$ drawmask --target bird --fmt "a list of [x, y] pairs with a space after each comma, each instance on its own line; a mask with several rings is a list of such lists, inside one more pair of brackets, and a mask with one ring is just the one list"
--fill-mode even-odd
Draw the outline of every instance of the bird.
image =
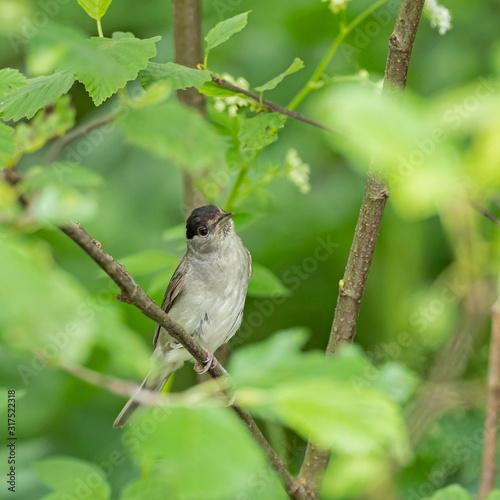
[[[200, 374], [206, 372], [210, 367], [214, 359], [212, 353], [232, 338], [241, 325], [248, 286], [252, 275], [252, 261], [250, 252], [243, 244], [236, 232], [232, 218], [234, 214], [223, 210], [212, 204], [194, 209], [188, 218], [186, 224], [187, 251], [175, 271], [168, 285], [161, 307], [172, 319], [180, 324], [207, 352], [207, 361], [204, 367], [196, 363], [195, 368]], [[123, 427], [131, 415], [140, 405], [140, 394], [143, 389], [160, 393], [172, 373], [178, 369], [188, 360], [194, 361], [190, 353], [161, 326], [157, 325], [153, 341], [153, 351], [150, 370], [133, 396], [129, 399], [113, 424], [114, 428]]]

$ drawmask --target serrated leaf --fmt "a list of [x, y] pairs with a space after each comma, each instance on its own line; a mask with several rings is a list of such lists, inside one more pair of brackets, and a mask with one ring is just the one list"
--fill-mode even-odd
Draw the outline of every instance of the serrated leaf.
[[197, 170], [202, 168], [217, 169], [224, 165], [226, 146], [224, 139], [217, 134], [213, 126], [205, 120], [194, 110], [186, 107], [177, 102], [166, 102], [157, 106], [138, 109], [128, 109], [119, 116], [117, 124], [130, 142], [174, 163], [185, 169]]
[[27, 81], [26, 77], [17, 70], [10, 68], [7, 68], [0, 70], [0, 99], [1, 99], [10, 93], [25, 85]]
[[267, 90], [271, 90], [275, 88], [285, 77], [298, 71], [304, 67], [303, 61], [299, 58], [295, 58], [291, 65], [282, 73], [261, 86], [254, 88], [259, 92], [263, 92]]
[[471, 496], [468, 491], [458, 484], [454, 484], [437, 491], [430, 497], [423, 500], [471, 500]]
[[84, 84], [95, 105], [99, 105], [126, 85], [127, 82], [136, 78], [139, 71], [147, 66], [148, 60], [156, 55], [156, 48], [155, 44], [161, 37], [156, 37], [144, 40], [136, 39], [132, 33], [113, 32], [112, 38], [102, 38], [96, 37], [89, 39], [85, 38], [82, 33], [74, 29], [50, 24], [49, 29], [41, 30], [30, 42], [33, 51], [40, 52], [42, 56], [45, 51], [54, 51], [58, 54], [52, 66], [72, 72], [78, 81]]
[[73, 66], [77, 79], [84, 84], [96, 106], [125, 86], [127, 82], [136, 78], [140, 70], [145, 68], [150, 58], [156, 55], [156, 43], [162, 37], [155, 37], [143, 40], [137, 39], [130, 33], [115, 32], [111, 39], [94, 37], [89, 42], [91, 47], [95, 49], [113, 64], [107, 70], [105, 76], [101, 74], [103, 67], [99, 68], [94, 65], [90, 67], [81, 65], [77, 68]]
[[222, 21], [209, 31], [205, 38], [207, 45], [207, 50], [210, 50], [215, 47], [228, 40], [232, 36], [242, 30], [247, 24], [249, 11], [244, 13], [243, 13]]
[[252, 278], [248, 288], [248, 295], [256, 297], [270, 297], [289, 296], [291, 293], [289, 289], [285, 287], [276, 275], [266, 267], [256, 263], [253, 264]]
[[113, 0], [77, 0], [80, 5], [86, 12], [90, 17], [96, 20], [100, 20], [105, 14], [108, 8], [112, 1]]
[[13, 157], [16, 153], [16, 145], [14, 133], [14, 129], [5, 124], [0, 122], [0, 161], [2, 165], [5, 165], [9, 158]]
[[49, 76], [43, 76], [27, 80], [26, 84], [6, 96], [0, 104], [0, 112], [4, 121], [12, 120], [16, 121], [22, 118], [32, 118], [38, 110], [54, 103], [63, 95], [67, 93], [73, 84], [75, 78], [72, 74], [68, 73], [57, 72]]
[[110, 495], [110, 487], [102, 470], [97, 466], [82, 460], [69, 457], [53, 458], [40, 461], [34, 464], [34, 469], [39, 479], [47, 486], [55, 491], [50, 497], [57, 498], [59, 494], [63, 498], [70, 495], [74, 500], [83, 500], [90, 497], [94, 500], [108, 500]]
[[162, 63], [150, 62], [146, 68], [140, 72], [141, 85], [147, 90], [151, 85], [160, 81], [168, 81], [172, 90], [185, 89], [191, 87], [199, 87], [212, 78], [208, 70], [200, 70], [191, 68], [171, 62], [167, 63]]
[[249, 150], [260, 149], [270, 144], [275, 141], [277, 133], [277, 129], [282, 128], [286, 122], [286, 118], [278, 113], [268, 113], [264, 114], [261, 114], [249, 119], [246, 119], [242, 122], [238, 136], [241, 143], [242, 150]]

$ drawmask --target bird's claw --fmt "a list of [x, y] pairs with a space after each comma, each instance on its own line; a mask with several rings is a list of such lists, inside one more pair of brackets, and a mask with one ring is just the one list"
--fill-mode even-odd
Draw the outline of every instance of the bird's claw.
[[207, 353], [207, 358], [205, 362], [203, 364], [198, 361], [196, 362], [194, 366], [194, 370], [200, 375], [205, 373], [213, 366], [214, 366], [217, 361], [214, 355], [210, 350], [206, 349], [205, 348], [206, 355]]

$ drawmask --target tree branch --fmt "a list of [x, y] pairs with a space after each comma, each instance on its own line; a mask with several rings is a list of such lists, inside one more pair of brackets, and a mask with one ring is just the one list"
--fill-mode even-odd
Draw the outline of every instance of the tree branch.
[[[210, 399], [213, 401], [213, 396], [225, 392], [229, 387], [229, 377], [219, 378], [204, 383], [202, 387], [206, 390], [201, 390], [201, 384], [194, 389], [189, 390], [182, 393], [159, 393], [145, 389], [133, 382], [102, 374], [86, 367], [73, 363], [62, 360], [55, 361], [46, 359], [42, 354], [38, 352], [34, 355], [52, 367], [63, 371], [96, 387], [103, 388], [112, 393], [128, 397], [134, 396], [141, 404], [149, 406], [171, 406], [187, 404], [198, 404], [206, 402]], [[227, 398], [222, 398], [227, 405]], [[226, 384], [220, 383], [226, 380]]]
[[[121, 291], [120, 299], [139, 308], [143, 314], [167, 330], [169, 334], [184, 346], [194, 359], [204, 364], [207, 357], [205, 350], [189, 335], [183, 327], [171, 319], [140, 287], [122, 265], [121, 265], [102, 249], [100, 243], [89, 236], [80, 224], [73, 223], [69, 226], [60, 227], [60, 229], [85, 251], [109, 276], [117, 284]], [[263, 449], [272, 465], [281, 476], [290, 497], [296, 499], [309, 499], [313, 498], [306, 490], [290, 473], [265, 438], [248, 412], [242, 408], [232, 405], [233, 409], [245, 423], [255, 439]], [[228, 374], [217, 360], [207, 372], [214, 379]]]
[[[377, 173], [369, 171], [364, 196], [354, 236], [343, 279], [339, 287], [339, 292], [329, 341], [326, 351], [329, 356], [334, 355], [340, 343], [350, 343], [354, 339], [360, 307], [368, 276], [389, 191], [385, 181]], [[416, 33], [425, 0], [402, 0], [394, 30], [390, 38], [388, 55], [384, 79], [384, 92], [402, 96], [405, 87], [409, 63]], [[307, 447], [303, 464], [298, 479], [303, 481], [308, 489], [316, 493], [320, 489], [322, 477], [329, 461], [330, 453], [317, 447], [310, 441]]]
[[482, 470], [480, 484], [479, 498], [483, 499], [495, 488], [495, 480], [497, 469], [496, 462], [498, 438], [498, 416], [500, 408], [500, 296], [492, 308], [492, 329], [490, 347], [490, 352], [487, 395], [485, 424], [484, 429], [484, 440], [482, 460]]
[[311, 125], [328, 131], [333, 132], [331, 128], [305, 116], [278, 105], [270, 101], [263, 99], [258, 95], [236, 86], [225, 80], [217, 77], [215, 75], [211, 75], [213, 81], [219, 85], [235, 92], [240, 93], [260, 103], [271, 112], [277, 112]]
[[[188, 67], [195, 68], [203, 61], [202, 50], [202, 13], [201, 0], [172, 0], [174, 30], [175, 62]], [[195, 185], [196, 176], [192, 173], [183, 169], [184, 191], [184, 205], [186, 214], [189, 215], [193, 209], [206, 204], [205, 196]], [[189, 88], [185, 90], [178, 90], [177, 94], [179, 101], [197, 110], [202, 116], [206, 116], [206, 107], [205, 96], [198, 92], [197, 88]]]
[[54, 142], [47, 155], [45, 160], [45, 164], [51, 164], [56, 160], [63, 148], [73, 141], [84, 137], [92, 131], [102, 127], [113, 122], [117, 115], [116, 111], [94, 119], [88, 122], [86, 122], [74, 128]]

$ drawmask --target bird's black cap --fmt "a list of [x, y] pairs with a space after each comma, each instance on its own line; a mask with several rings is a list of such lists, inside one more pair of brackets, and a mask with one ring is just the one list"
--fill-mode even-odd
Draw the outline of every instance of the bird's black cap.
[[193, 211], [187, 220], [186, 227], [186, 233], [187, 239], [192, 239], [196, 235], [199, 228], [203, 226], [207, 226], [211, 222], [212, 222], [218, 218], [222, 212], [221, 208], [211, 205], [200, 207], [193, 210]]

